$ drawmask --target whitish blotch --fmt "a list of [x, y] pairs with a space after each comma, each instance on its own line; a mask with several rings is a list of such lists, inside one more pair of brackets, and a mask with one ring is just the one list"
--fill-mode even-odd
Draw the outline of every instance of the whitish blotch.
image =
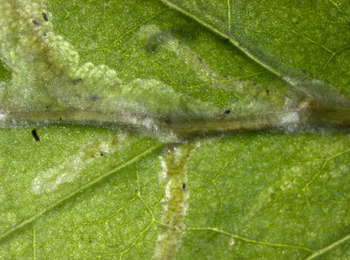
[[138, 140], [137, 138], [123, 133], [117, 134], [108, 134], [100, 139], [87, 144], [81, 148], [69, 157], [59, 162], [51, 168], [39, 172], [32, 182], [32, 191], [37, 194], [52, 192], [59, 188], [62, 184], [71, 182], [77, 179], [79, 176], [82, 177], [80, 173], [97, 160], [102, 159], [107, 155], [125, 149]]

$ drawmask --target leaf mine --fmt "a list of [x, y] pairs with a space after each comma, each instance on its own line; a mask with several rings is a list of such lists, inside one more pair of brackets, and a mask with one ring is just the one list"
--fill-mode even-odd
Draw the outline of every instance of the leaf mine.
[[[140, 27], [135, 35], [146, 42], [155, 37], [162, 37], [157, 42], [160, 52], [170, 52], [176, 54], [178, 60], [188, 66], [199, 79], [212, 81], [211, 88], [220, 90], [228, 96], [220, 105], [209, 99], [201, 100], [177, 91], [171, 86], [155, 79], [146, 79], [136, 78], [128, 82], [122, 82], [116, 71], [103, 64], [96, 66], [90, 62], [81, 64], [79, 55], [73, 46], [60, 35], [56, 34], [50, 19], [51, 15], [46, 9], [43, 1], [31, 1], [23, 3], [22, 1], [5, 1], [0, 4], [4, 14], [0, 20], [1, 30], [1, 59], [13, 72], [11, 82], [7, 85], [1, 84], [1, 105], [0, 109], [1, 119], [0, 124], [4, 127], [34, 123], [74, 123], [121, 127], [166, 142], [173, 142], [187, 137], [275, 128], [286, 129], [294, 125], [326, 123], [342, 125], [349, 125], [350, 120], [346, 114], [349, 109], [348, 103], [334, 106], [328, 101], [310, 93], [317, 93], [320, 87], [309, 87], [304, 91], [303, 85], [318, 85], [314, 83], [295, 82], [291, 78], [287, 82], [294, 82], [298, 89], [286, 93], [284, 97], [277, 94], [257, 95], [257, 89], [261, 86], [249, 81], [233, 81], [225, 82], [224, 77], [210, 68], [208, 64], [187, 46], [171, 35], [163, 32], [155, 25], [145, 25]], [[325, 119], [317, 115], [326, 111], [329, 115]], [[302, 106], [305, 102], [310, 105]]]
[[[316, 127], [325, 125], [350, 126], [349, 98], [341, 95], [324, 82], [295, 79], [286, 75], [278, 77], [244, 54], [214, 36], [202, 25], [184, 35], [180, 30], [192, 21], [176, 21], [176, 11], [158, 6], [149, 13], [146, 5], [137, 7], [143, 1], [78, 1], [52, 4], [48, 9], [43, 1], [6, 0], [0, 3], [0, 60], [12, 75], [0, 79], [0, 128], [18, 128], [2, 129], [0, 166], [2, 170], [1, 200], [3, 204], [1, 244], [3, 252], [10, 252], [12, 257], [30, 257], [59, 256], [67, 258], [152, 258], [159, 259], [208, 257], [214, 258], [267, 256], [297, 258], [315, 257], [349, 240], [346, 234], [341, 238], [342, 225], [346, 219], [346, 187], [348, 148], [348, 135], [337, 131], [316, 133], [283, 134], [283, 132], [314, 131]], [[239, 29], [230, 22], [239, 22], [233, 1], [226, 1], [229, 33], [233, 37]], [[109, 130], [75, 126], [44, 126], [51, 123], [102, 126]], [[242, 133], [266, 128], [273, 132]], [[107, 5], [122, 6], [115, 9]], [[328, 239], [320, 239], [325, 233]], [[151, 5], [158, 1], [147, 1]]]
[[80, 173], [96, 160], [100, 160], [107, 155], [111, 154], [131, 145], [138, 140], [138, 139], [126, 134], [120, 133], [118, 135], [114, 134], [108, 134], [83, 146], [77, 152], [51, 168], [44, 170], [36, 175], [32, 182], [32, 192], [36, 194], [49, 193], [54, 191], [63, 184], [71, 182], [78, 178]]

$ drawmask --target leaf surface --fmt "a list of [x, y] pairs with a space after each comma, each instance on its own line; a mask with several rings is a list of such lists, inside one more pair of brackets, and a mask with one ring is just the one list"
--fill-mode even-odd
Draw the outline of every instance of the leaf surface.
[[[9, 258], [54, 258], [207, 259], [257, 258], [262, 259], [301, 258], [344, 259], [349, 257], [349, 131], [330, 124], [322, 127], [299, 125], [299, 108], [310, 95], [347, 109], [346, 101], [349, 90], [349, 4], [345, 1], [282, 2], [278, 1], [147, 1], [91, 1], [27, 1], [3, 1], [1, 22], [0, 105], [2, 128], [0, 138], [1, 199], [0, 251]], [[237, 118], [249, 118], [240, 122], [242, 130], [260, 128], [261, 117], [272, 114], [271, 131], [240, 132], [230, 135], [208, 136], [172, 143], [176, 139], [168, 129], [158, 130], [159, 122], [165, 118], [188, 125], [188, 118], [197, 120], [201, 124], [215, 119], [221, 122]], [[8, 122], [3, 119], [15, 111], [19, 117]], [[34, 128], [40, 140], [36, 141], [32, 134]], [[60, 124], [46, 125], [45, 120]]]

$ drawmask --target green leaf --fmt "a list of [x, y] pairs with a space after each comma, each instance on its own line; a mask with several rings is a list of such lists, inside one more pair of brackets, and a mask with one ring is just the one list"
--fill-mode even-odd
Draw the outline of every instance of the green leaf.
[[0, 3], [0, 126], [1, 211], [0, 252], [6, 258], [49, 258], [82, 259], [88, 258], [173, 259], [231, 258], [295, 259], [308, 258], [349, 259], [349, 162], [350, 157], [349, 124], [349, 43], [350, 5], [345, 1], [162, 1], [21, 1], [7, 0]]

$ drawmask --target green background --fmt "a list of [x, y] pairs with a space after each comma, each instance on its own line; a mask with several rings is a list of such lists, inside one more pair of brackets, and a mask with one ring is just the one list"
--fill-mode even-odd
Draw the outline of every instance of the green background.
[[[350, 3], [346, 1], [248, 1], [118, 1], [47, 1], [47, 10], [55, 31], [73, 45], [80, 56], [80, 63], [91, 62], [95, 65], [106, 65], [115, 70], [122, 81], [127, 82], [136, 78], [155, 79], [170, 85], [177, 91], [204, 101], [210, 101], [224, 108], [232, 101], [237, 102], [240, 113], [249, 112], [253, 102], [268, 101], [274, 110], [282, 110], [294, 82], [311, 92], [319, 90], [307, 84], [315, 82], [330, 91], [349, 93], [350, 47]], [[31, 135], [32, 126], [1, 129], [0, 140], [0, 222], [0, 253], [3, 258], [72, 259], [105, 258], [150, 259], [155, 255], [160, 234], [172, 229], [164, 221], [164, 183], [160, 158], [166, 151], [165, 145], [156, 140], [119, 131], [88, 126], [60, 125], [40, 125], [36, 127], [41, 142], [36, 142]], [[182, 238], [174, 244], [177, 259], [301, 259], [320, 255], [320, 259], [345, 259], [350, 257], [349, 241], [350, 149], [349, 133], [332, 128], [306, 128], [277, 131], [258, 131], [201, 139], [188, 157], [186, 179], [187, 209], [183, 224]], [[67, 179], [47, 192], [36, 193], [33, 188], [33, 181], [51, 170], [54, 177], [46, 179], [50, 187], [59, 178]], [[11, 93], [10, 71], [5, 62], [0, 65], [1, 93]], [[59, 165], [72, 165], [78, 160], [78, 167], [63, 175]], [[107, 147], [104, 155], [100, 154], [101, 147]]]

